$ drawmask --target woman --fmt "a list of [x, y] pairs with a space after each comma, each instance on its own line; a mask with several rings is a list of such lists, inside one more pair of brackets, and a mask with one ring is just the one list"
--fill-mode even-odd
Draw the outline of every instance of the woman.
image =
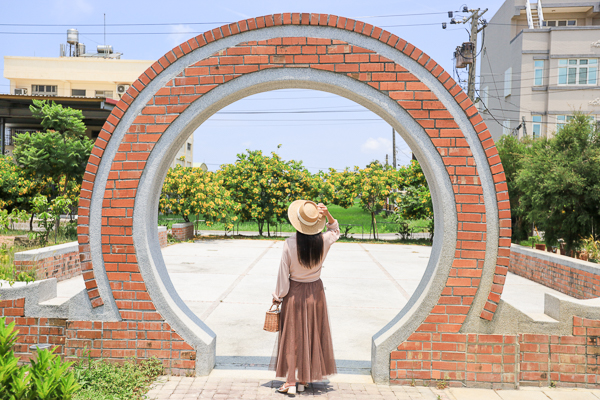
[[[286, 378], [286, 383], [277, 389], [280, 393], [296, 394], [296, 382], [298, 382], [298, 391], [302, 391], [309, 382], [321, 381], [323, 377], [337, 373], [334, 358], [324, 290], [320, 275], [323, 262], [332, 244], [340, 238], [339, 224], [331, 215], [325, 205], [303, 200], [296, 200], [288, 208], [288, 217], [297, 232], [284, 242], [276, 289], [273, 295], [273, 304], [282, 303], [278, 341], [275, 364], [276, 376]], [[327, 231], [322, 233], [326, 220], [327, 218]]]

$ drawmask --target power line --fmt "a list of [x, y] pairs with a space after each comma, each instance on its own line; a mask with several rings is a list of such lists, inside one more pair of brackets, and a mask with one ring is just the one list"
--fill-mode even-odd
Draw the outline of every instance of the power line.
[[[91, 27], [112, 26], [167, 26], [190, 25], [214, 25], [218, 24], [222, 25], [234, 23], [239, 21], [212, 21], [208, 22], [181, 22], [159, 23], [112, 23], [104, 25], [105, 24], [83, 24], [79, 23], [63, 24], [47, 24], [25, 23], [0, 23], [0, 26], [10, 26], [33, 27], [56, 27], [79, 26]], [[418, 16], [437, 15], [446, 14], [446, 11], [430, 12], [419, 13], [397, 14], [384, 15], [370, 16], [364, 16], [354, 17], [355, 20], [361, 19], [382, 18], [407, 17]]]
[[[105, 34], [114, 36], [117, 35], [170, 35], [179, 33], [184, 34], [201, 34], [206, 32], [204, 31], [186, 31], [184, 32], [108, 32]], [[0, 31], [0, 34], [11, 35], [64, 35], [64, 32], [20, 32]], [[409, 27], [424, 26], [441, 25], [441, 21], [436, 23], [426, 23], [406, 24], [390, 25], [381, 27]], [[104, 32], [80, 32], [81, 35], [104, 35]]]

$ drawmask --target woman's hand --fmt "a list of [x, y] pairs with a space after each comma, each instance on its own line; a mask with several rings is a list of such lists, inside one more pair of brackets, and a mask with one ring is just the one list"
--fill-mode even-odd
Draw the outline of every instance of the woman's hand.
[[274, 297], [273, 299], [273, 305], [277, 305], [282, 303], [282, 301], [278, 300], [277, 301]]
[[331, 223], [333, 220], [334, 222], [334, 219], [328, 210], [327, 206], [326, 206], [322, 203], [320, 203], [316, 206], [318, 206], [320, 214], [325, 216], [326, 217], [328, 221], [326, 222]]

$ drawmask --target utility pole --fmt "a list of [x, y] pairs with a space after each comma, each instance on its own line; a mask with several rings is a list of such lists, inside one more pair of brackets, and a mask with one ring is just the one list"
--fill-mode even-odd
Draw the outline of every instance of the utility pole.
[[396, 169], [396, 141], [395, 132], [394, 128], [392, 128], [393, 144], [393, 168]]
[[[478, 44], [478, 35], [487, 25], [487, 21], [479, 18], [482, 16], [489, 10], [487, 9], [480, 11], [482, 9], [469, 9], [465, 6], [462, 11], [464, 13], [470, 13], [470, 17], [465, 17], [461, 20], [459, 20], [452, 18], [450, 24], [464, 24], [471, 23], [470, 36], [469, 40], [472, 45], [472, 53], [471, 57], [465, 57], [468, 65], [469, 65], [469, 71], [467, 93], [468, 96], [474, 103], [475, 99], [475, 93], [476, 75]], [[448, 12], [449, 16], [453, 16], [453, 12]]]
[[5, 153], [5, 121], [3, 117], [1, 118], [0, 119], [0, 136], [1, 134], [0, 141], [0, 155], [4, 155]]

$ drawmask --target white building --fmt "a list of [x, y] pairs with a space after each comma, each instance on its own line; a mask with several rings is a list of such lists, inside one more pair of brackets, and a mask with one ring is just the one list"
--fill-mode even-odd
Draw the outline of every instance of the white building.
[[[112, 48], [108, 51], [98, 46], [99, 53], [85, 53], [85, 46], [77, 42], [78, 36], [74, 30], [69, 30], [68, 38], [73, 43], [68, 43], [67, 47], [71, 46], [70, 56], [66, 56], [65, 47], [61, 45], [61, 56], [56, 58], [36, 57], [4, 56], [4, 77], [10, 81], [10, 95], [47, 96], [59, 98], [105, 98], [119, 100], [133, 82], [151, 65], [156, 61], [152, 60], [131, 60], [121, 59], [121, 54], [112, 52]], [[179, 164], [190, 167], [193, 165], [193, 134], [182, 147], [173, 162], [172, 166]], [[5, 127], [13, 133], [37, 127], [21, 123], [11, 123], [8, 118]], [[10, 152], [11, 138], [8, 134], [7, 148]], [[90, 137], [97, 136], [98, 131], [92, 131]]]
[[480, 100], [479, 107], [494, 139], [498, 139], [503, 134], [512, 134], [550, 137], [568, 121], [573, 112], [580, 111], [589, 114], [592, 120], [600, 120], [600, 89], [598, 79], [598, 65], [600, 57], [600, 1], [560, 0], [539, 0], [531, 5], [528, 0], [506, 0], [485, 29], [485, 43], [481, 56]]

